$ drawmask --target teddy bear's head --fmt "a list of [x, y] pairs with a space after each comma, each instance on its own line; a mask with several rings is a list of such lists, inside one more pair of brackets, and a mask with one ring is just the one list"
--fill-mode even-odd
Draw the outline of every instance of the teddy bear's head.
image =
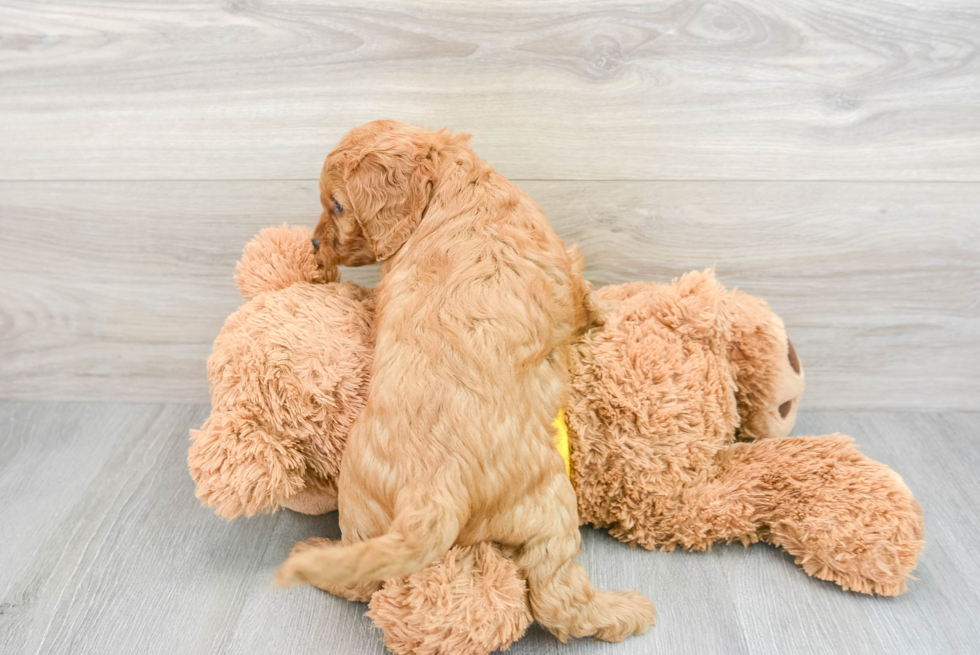
[[722, 309], [730, 324], [729, 358], [736, 386], [736, 396], [740, 420], [736, 438], [743, 440], [789, 436], [796, 419], [797, 412], [805, 386], [805, 375], [799, 359], [787, 334], [782, 320], [770, 310], [765, 301], [734, 290], [726, 293], [722, 299]]
[[191, 430], [192, 443], [188, 460], [199, 498], [227, 519], [286, 507], [307, 513], [323, 513], [336, 507], [336, 480], [349, 427], [362, 410], [373, 352], [373, 292], [355, 284], [323, 283], [337, 278], [336, 270], [326, 271], [315, 264], [308, 228], [264, 230], [246, 249], [236, 279], [248, 302], [226, 320], [207, 363], [213, 411], [200, 430]]

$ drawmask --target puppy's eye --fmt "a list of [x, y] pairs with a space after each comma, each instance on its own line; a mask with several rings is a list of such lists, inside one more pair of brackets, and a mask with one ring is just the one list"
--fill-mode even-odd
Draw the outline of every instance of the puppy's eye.
[[333, 201], [333, 208], [336, 212], [338, 214], [343, 214], [344, 210], [342, 206], [340, 205], [338, 201], [334, 200]]

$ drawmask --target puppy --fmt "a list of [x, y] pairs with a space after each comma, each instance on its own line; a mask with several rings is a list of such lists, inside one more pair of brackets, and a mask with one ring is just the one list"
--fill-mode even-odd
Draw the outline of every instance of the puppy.
[[575, 559], [580, 543], [576, 498], [553, 442], [551, 425], [565, 397], [570, 341], [597, 319], [592, 288], [581, 275], [582, 259], [555, 235], [537, 204], [468, 149], [468, 137], [424, 130], [390, 121], [377, 121], [352, 130], [326, 159], [320, 182], [323, 213], [313, 236], [322, 263], [355, 266], [382, 260], [381, 281], [377, 288], [376, 348], [364, 412], [350, 431], [339, 479], [339, 506], [343, 543], [295, 550], [279, 571], [279, 585], [307, 582], [350, 598], [366, 599], [384, 580], [413, 573], [440, 557], [455, 543], [497, 542], [507, 547], [527, 576], [533, 616], [562, 640], [590, 635], [613, 642], [643, 631], [654, 621], [654, 605], [634, 591], [597, 592]]

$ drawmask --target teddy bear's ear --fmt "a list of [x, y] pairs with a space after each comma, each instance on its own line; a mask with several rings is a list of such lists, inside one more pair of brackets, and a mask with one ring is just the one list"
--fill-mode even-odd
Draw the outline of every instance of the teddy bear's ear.
[[196, 495], [206, 506], [215, 508], [217, 513], [227, 519], [276, 510], [286, 501], [305, 489], [307, 464], [305, 457], [295, 440], [272, 435], [255, 420], [235, 412], [215, 412], [209, 417], [200, 430], [190, 430], [192, 443], [188, 456], [188, 463], [192, 477], [197, 485]]
[[337, 266], [325, 269], [318, 265], [312, 242], [312, 231], [304, 226], [289, 228], [284, 224], [278, 227], [265, 228], [247, 244], [236, 270], [235, 279], [239, 290], [246, 300], [266, 292], [282, 289], [298, 282], [308, 282], [319, 283], [340, 281]]

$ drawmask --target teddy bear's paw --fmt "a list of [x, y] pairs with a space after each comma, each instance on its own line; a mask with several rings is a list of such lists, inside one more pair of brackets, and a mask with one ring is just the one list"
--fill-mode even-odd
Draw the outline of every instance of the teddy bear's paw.
[[904, 592], [924, 544], [924, 521], [921, 507], [900, 476], [884, 464], [868, 459], [856, 448], [850, 438], [842, 434], [770, 441], [779, 457], [769, 459], [770, 472], [767, 478], [773, 489], [772, 504], [767, 511], [769, 528], [766, 540], [787, 550], [809, 575], [838, 584], [845, 589], [868, 594], [895, 596]]
[[336, 483], [332, 480], [319, 481], [308, 475], [305, 488], [282, 501], [280, 506], [293, 511], [309, 515], [320, 515], [336, 510], [338, 506]]
[[593, 602], [601, 607], [601, 617], [597, 623], [598, 628], [594, 634], [594, 638], [602, 641], [619, 642], [630, 636], [642, 634], [655, 623], [656, 609], [651, 601], [633, 589], [608, 592], [598, 592]]

